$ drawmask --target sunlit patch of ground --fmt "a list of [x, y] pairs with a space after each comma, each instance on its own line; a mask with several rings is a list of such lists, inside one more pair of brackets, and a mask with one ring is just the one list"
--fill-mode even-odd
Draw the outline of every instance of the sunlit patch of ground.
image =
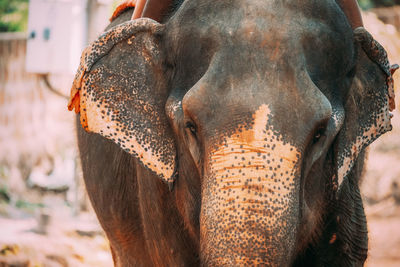
[[12, 219], [8, 218], [0, 218], [0, 266], [28, 267], [35, 266], [39, 267], [44, 266], [54, 267], [59, 266], [65, 267], [68, 266], [87, 267], [91, 266], [106, 267], [112, 266], [112, 260], [107, 241], [103, 233], [92, 214], [85, 214], [78, 217], [68, 216], [52, 216], [48, 225], [46, 234], [40, 233], [44, 228], [38, 225], [40, 220], [33, 217], [29, 218]]

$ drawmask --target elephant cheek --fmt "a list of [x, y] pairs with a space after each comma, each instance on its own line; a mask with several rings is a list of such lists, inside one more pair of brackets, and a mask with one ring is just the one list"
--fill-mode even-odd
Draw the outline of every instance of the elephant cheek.
[[203, 192], [201, 216], [201, 233], [202, 257], [205, 262], [212, 265], [228, 265], [226, 266], [265, 264], [272, 265], [281, 265], [290, 260], [295, 241], [298, 213], [299, 215], [298, 195], [299, 181], [299, 153], [295, 147], [283, 141], [281, 136], [276, 134], [267, 124], [268, 109], [260, 110], [254, 115], [254, 123], [252, 129], [238, 131], [225, 140], [224, 144], [216, 147], [210, 154], [209, 170], [203, 184]]

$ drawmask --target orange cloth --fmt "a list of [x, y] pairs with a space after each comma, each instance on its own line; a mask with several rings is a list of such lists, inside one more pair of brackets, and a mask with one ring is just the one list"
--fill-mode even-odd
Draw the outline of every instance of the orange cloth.
[[110, 18], [110, 22], [111, 22], [127, 9], [130, 8], [134, 8], [136, 5], [137, 0], [126, 0], [117, 7], [113, 13], [112, 17]]

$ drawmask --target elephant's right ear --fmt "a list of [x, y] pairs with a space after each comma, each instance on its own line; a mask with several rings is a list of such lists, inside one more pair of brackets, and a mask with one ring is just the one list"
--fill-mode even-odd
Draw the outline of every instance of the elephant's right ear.
[[174, 180], [176, 166], [175, 159], [176, 154], [174, 140], [165, 112], [165, 103], [168, 96], [167, 82], [163, 68], [165, 59], [161, 46], [160, 37], [164, 26], [150, 19], [139, 19], [120, 24], [106, 32], [85, 49], [81, 57], [81, 62], [71, 90], [71, 97], [68, 106], [70, 110], [75, 109], [76, 113], [80, 113], [81, 124], [87, 131], [99, 134], [117, 143], [120, 147], [140, 160], [142, 164], [153, 171], [165, 181], [171, 184]]
[[395, 108], [394, 101], [394, 95], [392, 73], [397, 66], [390, 66], [386, 52], [383, 48], [364, 28], [360, 27], [354, 31], [354, 36], [358, 50], [358, 56], [355, 76], [344, 105], [345, 115], [343, 126], [337, 138], [335, 152], [336, 156], [337, 176], [339, 189], [351, 171], [361, 151], [381, 135], [392, 129], [390, 120], [391, 116], [390, 111]]

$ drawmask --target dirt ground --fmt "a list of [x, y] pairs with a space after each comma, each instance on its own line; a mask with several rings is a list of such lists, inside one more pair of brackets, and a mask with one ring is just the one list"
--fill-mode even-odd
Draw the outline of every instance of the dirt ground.
[[112, 266], [112, 260], [107, 241], [98, 225], [91, 219], [85, 218], [88, 214], [75, 218], [52, 218], [46, 234], [40, 232], [38, 228], [38, 220], [34, 218], [14, 219], [1, 218], [0, 221], [1, 228], [0, 233], [0, 266], [28, 267], [56, 267], [60, 266], [65, 267], [69, 266], [84, 267], [94, 266], [103, 267]]

